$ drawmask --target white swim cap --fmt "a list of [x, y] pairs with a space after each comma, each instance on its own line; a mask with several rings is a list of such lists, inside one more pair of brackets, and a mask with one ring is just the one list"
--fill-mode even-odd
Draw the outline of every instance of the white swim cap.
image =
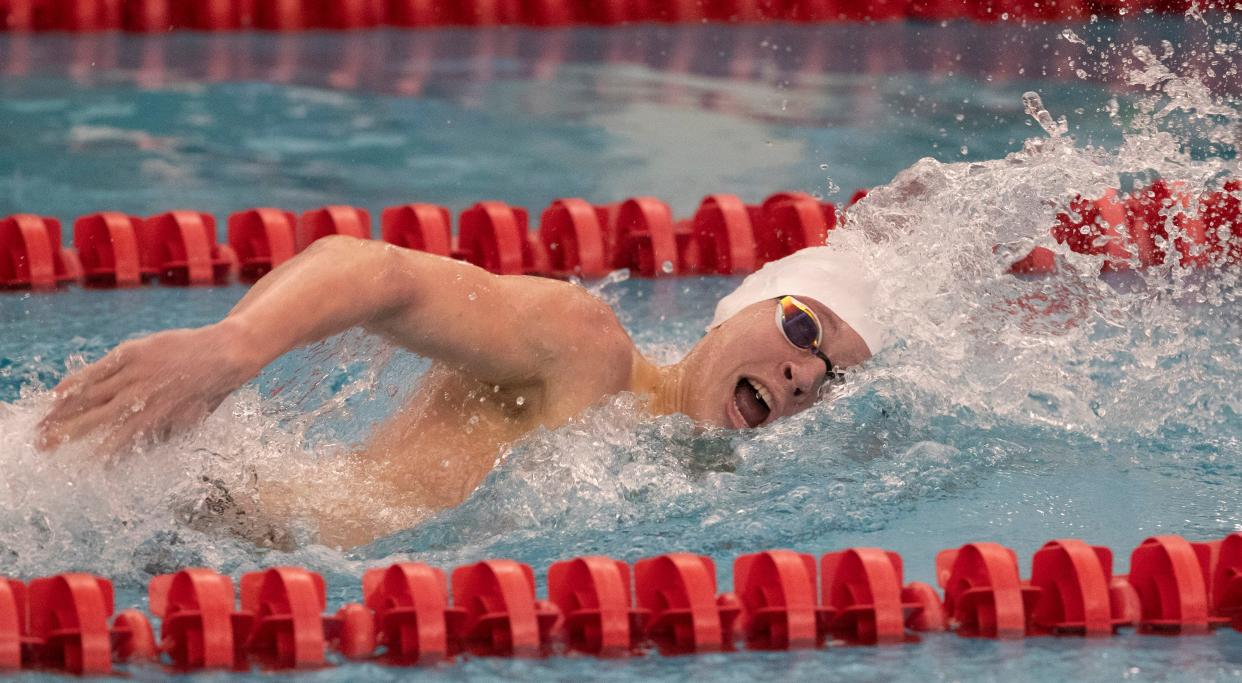
[[873, 316], [875, 285], [857, 259], [829, 246], [807, 247], [793, 254], [767, 264], [747, 277], [738, 288], [718, 302], [710, 330], [752, 304], [784, 295], [800, 295], [812, 298], [828, 307], [860, 335], [872, 354], [878, 353], [888, 342], [888, 334]]

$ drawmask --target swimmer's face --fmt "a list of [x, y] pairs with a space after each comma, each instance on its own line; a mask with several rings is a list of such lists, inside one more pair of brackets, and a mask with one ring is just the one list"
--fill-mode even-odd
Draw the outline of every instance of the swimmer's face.
[[[785, 338], [776, 322], [777, 303], [773, 300], [765, 300], [748, 307], [708, 333], [683, 360], [683, 411], [697, 421], [737, 429], [762, 426], [810, 407], [817, 399], [828, 378], [824, 361], [809, 351], [794, 346]], [[825, 306], [814, 299], [798, 296], [799, 300], [814, 311], [823, 329], [821, 348], [838, 371], [866, 361], [870, 353], [859, 335]]]

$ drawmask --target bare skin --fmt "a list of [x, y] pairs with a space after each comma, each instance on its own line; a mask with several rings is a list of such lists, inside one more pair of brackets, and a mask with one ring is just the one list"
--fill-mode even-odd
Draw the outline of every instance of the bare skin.
[[[156, 442], [193, 428], [228, 396], [283, 353], [360, 326], [435, 362], [405, 406], [377, 428], [366, 447], [349, 462], [369, 483], [358, 504], [315, 511], [320, 543], [338, 546], [359, 546], [406, 524], [372, 519], [369, 510], [380, 504], [441, 509], [461, 503], [485, 477], [506, 447], [537, 427], [556, 428], [607, 396], [629, 391], [644, 397], [652, 414], [682, 413], [701, 423], [728, 428], [752, 427], [738, 410], [734, 392], [744, 378], [763, 387], [770, 412], [756, 427], [803, 410], [814, 403], [827, 376], [820, 358], [787, 342], [774, 322], [772, 301], [752, 305], [710, 332], [677, 364], [660, 367], [643, 358], [609, 307], [576, 285], [541, 278], [492, 275], [469, 264], [370, 241], [334, 236], [320, 240], [256, 284], [223, 321], [202, 328], [162, 332], [122, 344], [99, 361], [71, 375], [55, 388], [55, 402], [39, 428], [39, 446], [46, 449], [99, 432], [106, 451], [121, 451], [136, 442]], [[805, 297], [825, 328], [822, 349], [838, 368], [849, 368], [871, 356], [860, 336], [820, 302]], [[279, 513], [297, 498], [315, 495], [292, 484], [263, 497], [263, 506]]]

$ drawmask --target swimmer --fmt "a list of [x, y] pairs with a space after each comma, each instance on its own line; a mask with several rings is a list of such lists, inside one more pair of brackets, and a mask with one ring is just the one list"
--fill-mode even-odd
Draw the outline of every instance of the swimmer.
[[[260, 280], [222, 321], [201, 328], [164, 331], [121, 344], [96, 363], [70, 375], [55, 388], [53, 407], [39, 425], [38, 444], [45, 450], [98, 432], [105, 452], [118, 452], [134, 444], [162, 441], [196, 426], [233, 392], [284, 353], [359, 326], [434, 362], [405, 405], [376, 429], [349, 465], [381, 485], [369, 487], [356, 509], [318, 510], [318, 539], [326, 545], [355, 546], [404, 527], [369, 519], [370, 504], [416, 505], [432, 510], [458, 505], [479, 485], [508, 445], [538, 427], [554, 429], [610, 395], [628, 391], [643, 397], [653, 415], [681, 413], [704, 425], [734, 429], [759, 427], [811, 407], [827, 384], [837, 381], [843, 371], [864, 362], [885, 343], [883, 331], [870, 314], [873, 289], [854, 260], [827, 247], [810, 248], [763, 267], [719, 303], [708, 332], [679, 363], [661, 367], [642, 357], [608, 305], [575, 284], [537, 277], [495, 275], [463, 262], [367, 240], [336, 236], [322, 239]], [[312, 495], [286, 489], [282, 496]]]

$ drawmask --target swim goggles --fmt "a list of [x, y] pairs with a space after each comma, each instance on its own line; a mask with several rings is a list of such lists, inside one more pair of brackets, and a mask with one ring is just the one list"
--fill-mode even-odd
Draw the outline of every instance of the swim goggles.
[[786, 295], [777, 299], [778, 306], [776, 314], [776, 322], [786, 340], [795, 347], [812, 352], [826, 364], [828, 380], [840, 379], [843, 374], [836, 370], [832, 362], [820, 349], [823, 331], [820, 323], [814, 312], [807, 306], [792, 296]]

